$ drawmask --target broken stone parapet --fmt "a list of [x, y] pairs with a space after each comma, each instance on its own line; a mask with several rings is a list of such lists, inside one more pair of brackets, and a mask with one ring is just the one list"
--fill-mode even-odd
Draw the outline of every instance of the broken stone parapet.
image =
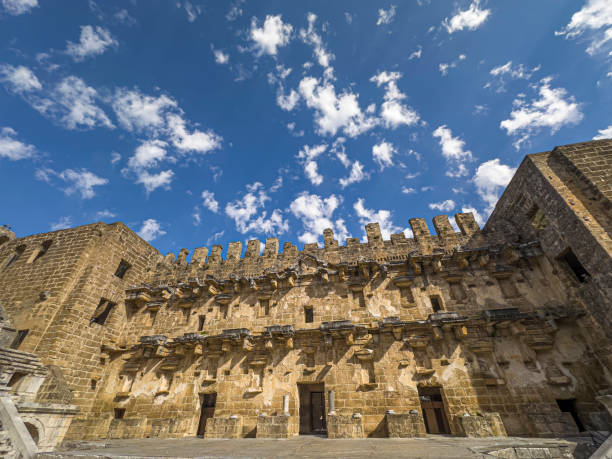
[[467, 437], [476, 437], [480, 438], [485, 437], [506, 437], [507, 435], [505, 427], [498, 413], [485, 413], [481, 415], [469, 415], [467, 412], [464, 416], [460, 416], [459, 420], [464, 432]]
[[232, 416], [226, 418], [224, 417], [215, 417], [207, 419], [206, 424], [205, 437], [206, 439], [217, 438], [240, 438], [242, 429], [242, 417], [232, 415]]
[[400, 438], [423, 437], [427, 436], [423, 417], [417, 410], [413, 410], [410, 412], [405, 414], [401, 414], [388, 411], [385, 416], [388, 436], [390, 438]]
[[352, 415], [347, 415], [331, 414], [331, 413], [327, 415], [327, 432], [328, 438], [343, 438], [347, 439], [352, 438], [363, 438], [364, 436], [362, 415], [356, 412]]

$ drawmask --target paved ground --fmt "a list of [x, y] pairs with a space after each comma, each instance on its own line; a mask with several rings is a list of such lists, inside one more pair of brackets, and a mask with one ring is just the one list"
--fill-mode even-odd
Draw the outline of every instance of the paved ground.
[[[552, 439], [505, 438], [490, 439], [474, 439], [440, 436], [431, 436], [427, 438], [403, 439], [372, 439], [334, 440], [318, 437], [302, 436], [290, 439], [276, 440], [261, 439], [207, 440], [196, 438], [170, 439], [112, 440], [84, 443], [69, 451], [39, 454], [40, 459], [63, 458], [71, 459], [84, 458], [88, 459], [114, 457], [235, 458], [353, 458], [357, 459], [390, 458], [472, 458], [495, 457], [486, 453], [500, 450], [509, 451], [508, 448], [519, 448], [523, 453], [519, 457], [558, 458], [571, 456], [575, 443]], [[516, 457], [516, 455], [501, 455], [497, 452], [496, 457]], [[535, 447], [539, 453], [533, 455], [530, 450]]]

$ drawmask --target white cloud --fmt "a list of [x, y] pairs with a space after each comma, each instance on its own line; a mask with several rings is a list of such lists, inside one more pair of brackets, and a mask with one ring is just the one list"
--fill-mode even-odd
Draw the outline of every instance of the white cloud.
[[304, 136], [304, 130], [298, 130], [297, 131], [295, 122], [291, 122], [287, 124], [287, 128], [293, 137], [300, 137]]
[[214, 194], [214, 193], [208, 190], [204, 190], [201, 195], [203, 202], [204, 207], [205, 207], [209, 210], [214, 213], [218, 213], [219, 208], [219, 204], [217, 200], [215, 199]]
[[230, 63], [229, 62], [229, 54], [225, 53], [221, 50], [215, 49], [213, 49], [214, 59], [215, 57], [215, 62], [222, 65]]
[[95, 218], [98, 219], [102, 219], [107, 218], [107, 219], [111, 218], [115, 218], [117, 215], [113, 212], [109, 210], [105, 209], [106, 210], [98, 211], [95, 214]]
[[381, 172], [385, 167], [389, 167], [393, 165], [393, 155], [397, 152], [395, 148], [390, 142], [382, 141], [381, 143], [373, 146], [372, 151], [373, 158], [380, 168]]
[[91, 25], [81, 26], [81, 33], [79, 43], [67, 42], [67, 46], [66, 53], [72, 57], [74, 61], [78, 62], [83, 60], [88, 57], [102, 54], [109, 46], [117, 46], [118, 42], [113, 38], [108, 30], [102, 27], [98, 26], [94, 29]]
[[313, 161], [306, 161], [304, 165], [304, 171], [306, 176], [312, 184], [316, 186], [320, 185], [323, 181], [323, 176], [319, 174], [318, 170], [318, 166], [317, 162]]
[[54, 178], [60, 179], [68, 185], [63, 190], [67, 196], [75, 193], [79, 193], [82, 199], [92, 199], [95, 195], [94, 187], [108, 184], [108, 179], [100, 177], [84, 168], [79, 171], [71, 169], [67, 169], [61, 172], [57, 172], [49, 168], [37, 169], [35, 176], [38, 179], [52, 184]]
[[51, 230], [54, 231], [70, 228], [72, 225], [72, 221], [71, 217], [67, 216], [64, 216], [60, 217], [59, 221], [51, 224], [50, 227]]
[[500, 159], [493, 159], [483, 163], [478, 167], [473, 179], [474, 184], [476, 185], [478, 194], [487, 204], [486, 211], [488, 215], [493, 209], [503, 188], [508, 184], [517, 169], [500, 163]]
[[165, 189], [169, 189], [174, 173], [172, 170], [167, 170], [154, 174], [152, 174], [145, 170], [138, 172], [137, 179], [135, 183], [140, 184], [144, 186], [147, 193], [154, 191], [156, 189], [161, 187]]
[[308, 13], [307, 17], [308, 25], [308, 30], [300, 29], [299, 36], [303, 42], [312, 46], [314, 55], [317, 61], [323, 68], [327, 70], [326, 74], [327, 78], [333, 78], [333, 70], [331, 66], [331, 62], [335, 57], [333, 54], [327, 51], [321, 37], [314, 29], [314, 27], [317, 17], [314, 13]]
[[345, 178], [340, 178], [339, 182], [343, 189], [344, 188], [351, 184], [360, 182], [368, 178], [368, 174], [364, 172], [364, 167], [359, 161], [355, 161], [352, 165], [349, 176]]
[[243, 234], [250, 232], [272, 234], [283, 234], [289, 230], [288, 222], [283, 217], [281, 209], [274, 209], [269, 218], [267, 216], [267, 211], [262, 211], [258, 217], [255, 217], [258, 212], [265, 207], [266, 201], [270, 200], [261, 183], [257, 182], [247, 186], [247, 192], [242, 198], [226, 204], [225, 211], [226, 215], [233, 219], [237, 230]]
[[31, 8], [38, 7], [38, 0], [2, 0], [2, 4], [7, 13], [14, 15], [19, 15], [30, 12]]
[[580, 10], [573, 14], [569, 23], [563, 30], [554, 33], [557, 35], [564, 35], [566, 39], [571, 39], [585, 35], [590, 42], [590, 44], [586, 50], [588, 54], [593, 55], [599, 52], [607, 53], [612, 47], [612, 3], [608, 0], [588, 0]]
[[322, 144], [312, 147], [305, 145], [298, 153], [297, 157], [302, 160], [302, 164], [304, 168], [304, 172], [306, 176], [312, 184], [318, 186], [323, 182], [323, 176], [320, 175], [318, 171], [318, 165], [315, 159], [327, 150], [327, 145]]
[[111, 164], [115, 164], [119, 162], [121, 159], [121, 154], [120, 154], [117, 152], [111, 152], [110, 157], [111, 155]]
[[465, 141], [457, 137], [453, 137], [452, 132], [446, 125], [441, 125], [433, 132], [433, 136], [439, 138], [439, 143], [442, 149], [442, 153], [448, 164], [456, 166], [456, 170], [448, 169], [445, 175], [452, 177], [459, 177], [467, 175], [468, 173], [465, 163], [472, 160], [472, 152], [465, 149]]
[[56, 87], [51, 96], [51, 100], [46, 100], [35, 107], [42, 113], [51, 114], [59, 118], [59, 121], [64, 124], [66, 128], [70, 129], [85, 128], [92, 128], [98, 126], [113, 128], [114, 126], [102, 109], [95, 104], [96, 100], [100, 97], [95, 89], [86, 85], [84, 81], [77, 77], [70, 76], [63, 79]]
[[451, 62], [452, 63], [440, 63], [439, 66], [439, 71], [441, 72], [442, 76], [446, 76], [448, 73], [449, 69], [457, 67], [458, 63], [466, 59], [466, 55], [464, 54], [460, 54], [456, 60]]
[[408, 60], [417, 59], [421, 58], [422, 52], [422, 46], [420, 45], [418, 45], [418, 49], [410, 54], [408, 58]]
[[383, 71], [370, 78], [370, 81], [375, 82], [377, 86], [386, 85], [386, 91], [384, 97], [385, 101], [381, 106], [381, 116], [387, 128], [395, 129], [401, 125], [413, 125], [417, 123], [420, 118], [417, 112], [413, 109], [402, 104], [401, 100], [406, 98], [406, 95], [401, 92], [397, 85], [397, 80], [403, 76], [400, 72], [389, 72]]
[[267, 15], [262, 28], [258, 27], [258, 22], [256, 18], [252, 18], [250, 33], [250, 38], [254, 43], [254, 47], [256, 54], [260, 56], [263, 54], [276, 55], [279, 48], [288, 44], [293, 30], [292, 25], [283, 22], [280, 15], [275, 16]]
[[413, 194], [417, 192], [416, 188], [403, 186], [401, 190], [403, 194]]
[[300, 97], [299, 93], [292, 89], [289, 94], [285, 95], [281, 92], [280, 88], [277, 94], [277, 103], [280, 108], [286, 111], [292, 111], [295, 107], [299, 101]]
[[383, 24], [390, 24], [393, 20], [395, 16], [396, 12], [396, 7], [395, 5], [391, 5], [388, 10], [380, 9], [378, 11], [378, 18], [376, 23], [377, 27]]
[[140, 131], [157, 130], [165, 126], [165, 119], [164, 115], [167, 110], [177, 107], [177, 103], [171, 98], [165, 95], [155, 97], [146, 95], [137, 90], [129, 90], [122, 88], [116, 90], [112, 106], [122, 127], [129, 131]]
[[207, 239], [206, 244], [208, 246], [212, 245], [213, 243], [214, 242], [220, 239], [224, 236], [225, 232], [223, 229], [222, 231], [214, 233], [212, 236]]
[[399, 227], [393, 224], [390, 211], [384, 209], [376, 211], [373, 209], [369, 209], [365, 207], [363, 198], [359, 198], [354, 204], [353, 207], [359, 219], [361, 225], [365, 225], [369, 223], [379, 223], [380, 228], [383, 239], [388, 240], [390, 239], [390, 235], [397, 232], [404, 231], [407, 237], [411, 237], [411, 231], [403, 230]]
[[496, 92], [505, 92], [505, 78], [529, 80], [535, 72], [539, 71], [542, 66], [538, 65], [530, 69], [526, 67], [522, 64], [514, 65], [511, 60], [506, 63], [493, 68], [489, 72], [491, 76], [495, 77], [495, 79], [486, 83], [484, 87], [489, 88], [496, 86]]
[[304, 231], [297, 239], [303, 243], [313, 243], [320, 240], [324, 229], [331, 228], [334, 232], [337, 239], [342, 242], [349, 236], [343, 219], [332, 220], [334, 212], [342, 202], [342, 198], [333, 194], [326, 198], [322, 198], [318, 195], [309, 193], [304, 190], [290, 205], [290, 209], [293, 215], [301, 221]]
[[153, 219], [148, 219], [143, 222], [140, 230], [137, 233], [140, 237], [149, 242], [150, 242], [166, 234], [166, 231], [162, 230], [160, 224], [157, 220]]
[[7, 64], [0, 65], [0, 75], [2, 75], [1, 81], [6, 84], [9, 90], [16, 93], [23, 93], [42, 89], [42, 86], [35, 74], [28, 68], [24, 66], [19, 66], [15, 67]]
[[166, 158], [166, 151], [167, 143], [160, 140], [151, 140], [144, 142], [136, 148], [135, 153], [128, 161], [128, 166], [135, 170], [154, 167], [158, 165], [158, 163]]
[[236, 20], [238, 17], [242, 16], [243, 12], [242, 8], [240, 8], [240, 5], [245, 2], [243, 1], [245, 0], [237, 0], [231, 7], [229, 11], [226, 15], [226, 19], [231, 22]]
[[191, 133], [187, 132], [185, 125], [185, 121], [181, 116], [174, 114], [168, 114], [167, 119], [170, 139], [175, 147], [181, 151], [186, 152], [196, 152], [204, 154], [212, 150], [220, 148], [221, 144], [222, 138], [216, 134], [211, 130], [203, 132], [196, 129]]
[[573, 96], [568, 96], [565, 88], [550, 88], [551, 77], [541, 79], [540, 84], [534, 86], [540, 96], [528, 102], [520, 95], [513, 101], [514, 109], [510, 114], [510, 118], [502, 121], [499, 127], [506, 130], [508, 135], [522, 134], [521, 138], [514, 143], [517, 150], [522, 143], [541, 128], [550, 128], [552, 135], [564, 125], [578, 124], [582, 120], [583, 115]]
[[445, 27], [449, 34], [466, 29], [469, 30], [475, 30], [483, 24], [489, 16], [491, 11], [488, 9], [481, 9], [478, 0], [474, 0], [467, 10], [460, 11], [451, 18], [447, 18], [441, 23]]
[[189, 22], [194, 22], [197, 18], [202, 12], [201, 6], [192, 4], [190, 1], [185, 1], [182, 6], [180, 2], [176, 4], [178, 8], [184, 7], [183, 8], [187, 14], [187, 18]]
[[333, 84], [325, 81], [322, 85], [319, 80], [313, 77], [305, 77], [299, 84], [299, 91], [307, 106], [315, 110], [316, 132], [321, 135], [335, 135], [340, 130], [350, 137], [355, 137], [375, 126], [377, 120], [364, 116], [357, 99], [359, 95], [346, 91], [338, 95]]
[[36, 152], [36, 148], [32, 145], [26, 144], [16, 139], [17, 133], [16, 131], [9, 127], [3, 127], [0, 131], [0, 158], [4, 157], [10, 160], [19, 160], [33, 157]]
[[[598, 130], [598, 135], [597, 135], [593, 137], [593, 140], [608, 139], [612, 139], [612, 125], [611, 125], [606, 128]], [[1, 150], [0, 152], [0, 157], [1, 155]]]
[[449, 199], [438, 203], [431, 203], [429, 204], [429, 208], [433, 210], [437, 210], [443, 212], [449, 212], [453, 210], [456, 206], [456, 203], [452, 200]]

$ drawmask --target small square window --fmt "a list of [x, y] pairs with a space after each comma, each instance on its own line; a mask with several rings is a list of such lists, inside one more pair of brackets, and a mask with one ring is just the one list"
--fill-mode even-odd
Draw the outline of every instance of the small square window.
[[94, 314], [90, 320], [90, 325], [96, 323], [100, 325], [104, 325], [109, 315], [112, 310], [116, 305], [116, 303], [111, 302], [103, 298], [102, 298]]
[[115, 276], [121, 279], [123, 279], [128, 270], [130, 269], [131, 265], [124, 260], [121, 260], [121, 261], [115, 273]]
[[125, 414], [126, 409], [124, 408], [114, 408], [114, 418], [117, 419], [123, 419]]

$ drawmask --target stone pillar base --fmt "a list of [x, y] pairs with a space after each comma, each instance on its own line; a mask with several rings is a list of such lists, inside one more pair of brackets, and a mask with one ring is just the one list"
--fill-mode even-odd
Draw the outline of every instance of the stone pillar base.
[[399, 438], [422, 437], [426, 437], [426, 432], [424, 420], [421, 414], [416, 412], [405, 414], [389, 413], [385, 414], [389, 439], [390, 438]]
[[460, 423], [467, 437], [506, 437], [507, 435], [504, 425], [499, 414], [497, 413], [485, 413], [482, 415], [459, 416]]
[[292, 425], [290, 416], [286, 415], [280, 415], [276, 416], [258, 416], [257, 423], [256, 438], [289, 438], [297, 434], [296, 429]]
[[242, 420], [240, 417], [232, 417], [234, 416], [227, 418], [214, 417], [207, 419], [204, 438], [210, 439], [217, 438], [241, 438]]
[[352, 415], [347, 415], [327, 414], [327, 432], [328, 438], [363, 438], [364, 436], [362, 418], [360, 414], [356, 413]]

